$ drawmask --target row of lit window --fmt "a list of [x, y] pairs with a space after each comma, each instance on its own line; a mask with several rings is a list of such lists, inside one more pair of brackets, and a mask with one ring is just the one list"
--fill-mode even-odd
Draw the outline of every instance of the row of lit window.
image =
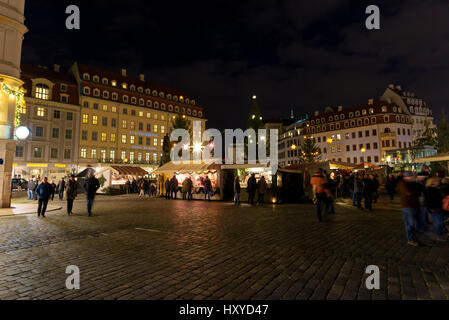
[[[150, 152], [144, 152], [146, 153], [130, 151], [129, 152], [125, 151], [120, 151], [120, 160], [128, 160], [132, 162], [136, 160], [139, 161], [158, 161], [158, 154], [155, 152], [151, 154]], [[116, 150], [109, 150], [109, 154], [106, 149], [100, 149], [98, 153], [96, 148], [90, 149], [89, 158], [94, 159], [99, 158], [104, 160], [109, 159], [116, 160]], [[80, 158], [84, 159], [88, 159], [88, 148], [80, 148]]]
[[[161, 103], [159, 106], [159, 102], [150, 100], [146, 100], [141, 97], [137, 102], [137, 98], [133, 96], [129, 99], [128, 95], [122, 95], [122, 102], [125, 103], [139, 104], [140, 106], [144, 106], [157, 109], [166, 110], [168, 109], [165, 103]], [[183, 113], [187, 113], [187, 115], [191, 115], [195, 116], [202, 117], [203, 115], [202, 111], [193, 110], [193, 111], [189, 108], [174, 106], [170, 104], [168, 107], [169, 112], [177, 112], [181, 111]], [[90, 95], [92, 90], [88, 87], [83, 87], [83, 93], [86, 95]], [[93, 89], [93, 96], [100, 97], [100, 89]], [[113, 92], [111, 96], [113, 101], [118, 101], [118, 93]], [[109, 99], [109, 91], [103, 91], [102, 97], [105, 99]]]
[[[152, 145], [157, 148], [158, 144], [158, 138], [154, 138], [139, 136], [137, 136], [137, 140], [135, 135], [129, 135], [129, 140], [127, 134], [121, 134], [121, 143], [125, 144], [129, 142], [131, 144], [135, 144], [144, 145], [144, 137], [145, 139], [145, 145]], [[91, 131], [91, 141], [98, 141], [100, 137], [100, 142], [108, 142], [108, 136], [106, 132], [102, 132], [99, 138], [98, 131]], [[81, 140], [86, 141], [88, 140], [88, 131], [84, 129], [81, 133]], [[109, 142], [115, 143], [117, 137], [115, 133], [111, 133], [109, 136]], [[164, 145], [163, 144], [163, 139], [160, 139], [160, 146]]]
[[[154, 124], [153, 127], [153, 131], [154, 133], [158, 133], [160, 127], [160, 133], [163, 134], [165, 133], [165, 126], [163, 125]], [[89, 122], [89, 115], [87, 114], [83, 114], [82, 117], [82, 123], [84, 124], [88, 124]], [[98, 124], [98, 116], [94, 115], [92, 116], [91, 117], [91, 124], [96, 125]], [[122, 120], [121, 123], [121, 128], [123, 129], [127, 129], [128, 127], [128, 121], [126, 120]], [[129, 129], [136, 129], [136, 125], [135, 121], [130, 120], [132, 121], [129, 121]], [[108, 126], [108, 117], [102, 117], [102, 126]], [[115, 128], [117, 125], [116, 120], [115, 118], [111, 118], [111, 127]], [[138, 130], [144, 130], [144, 123], [140, 122], [138, 124]], [[146, 126], [146, 130], [151, 133], [151, 124], [147, 123]]]
[[[45, 117], [47, 113], [46, 109], [43, 107], [37, 107], [36, 110], [36, 116], [39, 117]], [[53, 119], [57, 120], [61, 119], [61, 115], [62, 113], [61, 111], [56, 109], [57, 110], [53, 110]], [[27, 114], [27, 107], [26, 105], [22, 105], [19, 110], [19, 113], [22, 114]], [[73, 120], [73, 112], [66, 112], [66, 120], [71, 121]]]
[[[137, 87], [137, 92], [142, 93], [149, 95], [158, 96], [165, 99], [176, 101], [178, 101], [178, 96], [169, 94], [165, 95], [165, 92], [157, 92], [156, 90], [152, 90], [148, 88], [144, 90], [141, 86]], [[112, 80], [110, 81], [106, 78], [102, 78], [102, 84], [105, 85], [109, 85], [109, 84], [113, 87], [117, 87], [117, 80]], [[190, 100], [180, 95], [179, 100], [180, 102], [188, 104], [195, 105], [195, 100]], [[101, 82], [99, 76], [95, 75], [92, 77], [92, 81], [97, 83]], [[83, 79], [90, 82], [90, 76], [87, 72], [83, 74]], [[129, 85], [125, 82], [121, 84], [121, 88], [127, 90]], [[135, 92], [136, 90], [136, 86], [132, 84], [129, 86], [129, 90]]]

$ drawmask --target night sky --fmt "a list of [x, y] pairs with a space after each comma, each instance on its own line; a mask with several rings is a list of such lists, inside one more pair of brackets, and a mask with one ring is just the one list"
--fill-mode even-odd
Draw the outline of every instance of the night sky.
[[[75, 61], [119, 71], [125, 67], [130, 75], [144, 74], [149, 81], [186, 91], [204, 107], [208, 121], [207, 126], [221, 129], [245, 127], [253, 94], [257, 94], [260, 108], [265, 118], [289, 116], [291, 107], [300, 116], [328, 106], [350, 106], [366, 103], [369, 98], [379, 98], [389, 83], [400, 84], [407, 91], [411, 91], [424, 98], [436, 114], [448, 107], [449, 93], [449, 0], [368, 1], [352, 0], [333, 1], [329, 0], [303, 1], [297, 0], [185, 1], [130, 0], [122, 1], [108, 0], [72, 1], [26, 0], [25, 9], [26, 24], [29, 29], [24, 41], [22, 62], [48, 66], [59, 63], [65, 70]], [[379, 5], [381, 12], [381, 30], [371, 32], [365, 28], [365, 8], [370, 4]], [[65, 25], [65, 7], [70, 4], [79, 5], [81, 12], [81, 30], [66, 30]]]

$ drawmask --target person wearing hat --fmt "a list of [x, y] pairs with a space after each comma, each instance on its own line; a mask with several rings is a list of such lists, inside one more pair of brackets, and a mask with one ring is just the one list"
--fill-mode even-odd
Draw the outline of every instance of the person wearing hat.
[[403, 173], [403, 178], [398, 184], [398, 188], [400, 195], [400, 203], [403, 214], [407, 240], [407, 244], [413, 246], [419, 246], [419, 244], [416, 240], [415, 234], [417, 229], [421, 229], [424, 225], [421, 212], [421, 207], [419, 199], [424, 190], [423, 186], [415, 181], [415, 177], [411, 171], [407, 171]]

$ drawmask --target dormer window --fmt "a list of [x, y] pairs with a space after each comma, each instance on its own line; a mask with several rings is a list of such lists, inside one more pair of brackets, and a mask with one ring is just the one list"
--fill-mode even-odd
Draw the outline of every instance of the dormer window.
[[198, 113], [198, 117], [202, 117], [202, 111], [199, 111]]
[[172, 95], [171, 94], [167, 94], [166, 97], [169, 101], [170, 100], [172, 99]]
[[178, 101], [178, 97], [176, 95], [174, 96], [173, 97], [173, 101]]
[[165, 94], [162, 92], [160, 92], [159, 95], [159, 97], [164, 98], [165, 98]]
[[127, 89], [128, 87], [126, 83], [122, 83], [122, 89]]
[[113, 94], [112, 92], [112, 100], [118, 100], [118, 94], [114, 92]]
[[108, 99], [109, 97], [109, 92], [107, 91], [103, 91], [103, 98]]
[[137, 101], [136, 97], [131, 97], [131, 102], [132, 104], [136, 104], [137, 102]]
[[382, 109], [381, 107], [382, 112], [387, 112], [387, 107], [386, 106], [382, 106]]
[[152, 93], [153, 96], [157, 97], [157, 91], [155, 90], [153, 90]]
[[94, 77], [93, 75], [93, 81], [97, 83], [99, 83], [99, 76], [95, 75]]
[[151, 94], [151, 90], [147, 88], [146, 90], [145, 88], [145, 94], [150, 95]]
[[122, 97], [123, 101], [123, 102], [128, 103], [128, 97], [129, 96], [125, 95]]
[[360, 111], [356, 111], [355, 114], [356, 117], [360, 116]]
[[369, 111], [370, 114], [374, 114], [374, 109], [372, 108], [370, 108]]
[[367, 113], [367, 112], [364, 108], [362, 111], [362, 115], [366, 115]]
[[196, 103], [195, 100], [191, 100], [191, 105], [195, 106]]
[[130, 85], [130, 90], [134, 92], [135, 92], [135, 86], [134, 85]]
[[116, 87], [117, 85], [117, 81], [116, 80], [112, 80], [111, 82], [111, 86]]
[[89, 81], [90, 79], [90, 75], [88, 73], [84, 73], [83, 76], [83, 80]]
[[61, 92], [67, 92], [67, 85], [65, 84], [61, 84], [60, 87]]
[[349, 114], [349, 118], [353, 118], [354, 115], [353, 112], [350, 112]]
[[49, 86], [48, 86], [44, 84], [37, 84], [35, 88], [35, 97], [39, 99], [48, 100], [50, 99], [49, 92]]
[[143, 88], [142, 87], [138, 87], [137, 91], [140, 93], [143, 93]]
[[93, 91], [93, 95], [98, 97], [99, 95], [100, 97], [100, 90], [98, 89], [94, 89]]
[[103, 78], [102, 80], [102, 84], [104, 85], [108, 85], [108, 79], [107, 78]]

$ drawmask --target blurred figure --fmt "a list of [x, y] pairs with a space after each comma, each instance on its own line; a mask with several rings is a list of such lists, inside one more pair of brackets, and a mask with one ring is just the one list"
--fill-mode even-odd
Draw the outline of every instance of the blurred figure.
[[391, 202], [393, 202], [396, 188], [396, 179], [392, 173], [390, 173], [387, 178], [386, 180], [386, 184], [385, 186]]
[[316, 208], [316, 214], [318, 221], [318, 222], [322, 222], [322, 213], [324, 209], [325, 211], [326, 202], [326, 198], [327, 198], [324, 187], [326, 180], [325, 176], [323, 175], [323, 171], [320, 167], [313, 175], [310, 182], [312, 186], [314, 195], [314, 200]]
[[54, 196], [57, 188], [56, 183], [55, 185], [54, 180], [51, 180], [52, 191], [51, 198], [52, 202], [54, 200]]
[[170, 198], [176, 200], [177, 198], [178, 185], [179, 183], [175, 175], [173, 175], [172, 179], [170, 181]]
[[99, 181], [98, 180], [91, 171], [88, 175], [88, 179], [85, 181], [84, 188], [86, 195], [88, 216], [92, 216], [92, 209], [96, 192], [100, 187]]
[[401, 198], [400, 202], [404, 218], [404, 222], [406, 233], [407, 240], [408, 245], [415, 246], [419, 246], [419, 244], [416, 240], [416, 230], [423, 228], [423, 223], [421, 215], [421, 208], [419, 199], [421, 194], [424, 190], [423, 186], [415, 182], [415, 178], [412, 172], [408, 171], [404, 173], [403, 177], [398, 184], [398, 188]]
[[36, 186], [36, 178], [33, 177], [28, 183], [27, 186], [27, 190], [28, 200], [33, 200], [34, 198], [34, 193]]
[[234, 193], [235, 195], [234, 200], [234, 204], [236, 205], [240, 205], [240, 193], [241, 191], [240, 180], [238, 176], [238, 174], [235, 178], [234, 183]]
[[171, 186], [169, 178], [167, 177], [166, 181], [165, 182], [165, 199], [170, 199], [171, 191]]
[[62, 177], [58, 183], [57, 188], [58, 195], [61, 202], [63, 199], [64, 192], [65, 188], [65, 179], [63, 178]]
[[255, 173], [252, 173], [250, 177], [247, 182], [248, 201], [249, 204], [254, 205], [254, 199], [257, 187], [257, 182], [255, 177]]
[[426, 211], [431, 215], [433, 223], [433, 230], [438, 236], [437, 240], [443, 241], [447, 241], [447, 235], [448, 231], [444, 223], [444, 216], [442, 210], [442, 204], [443, 198], [442, 193], [440, 189], [441, 183], [442, 178], [438, 177], [438, 176], [427, 178], [424, 195]]
[[267, 190], [268, 186], [264, 176], [262, 176], [258, 182], [257, 186], [258, 194], [258, 198], [257, 202], [259, 205], [263, 205], [264, 203], [264, 196]]

